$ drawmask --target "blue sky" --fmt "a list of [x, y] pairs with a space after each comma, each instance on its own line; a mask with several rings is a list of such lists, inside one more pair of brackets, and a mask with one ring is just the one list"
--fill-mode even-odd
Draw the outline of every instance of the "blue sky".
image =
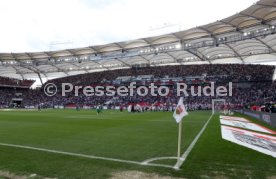
[[[186, 29], [212, 22], [232, 15], [252, 5], [257, 0], [194, 0], [190, 1], [184, 0], [23, 0], [0, 0], [0, 20], [1, 24], [0, 43], [0, 52], [30, 52], [54, 50], [69, 48], [83, 47], [91, 45], [97, 45], [120, 41], [130, 40], [172, 32]], [[171, 28], [163, 28], [167, 24], [172, 24]]]

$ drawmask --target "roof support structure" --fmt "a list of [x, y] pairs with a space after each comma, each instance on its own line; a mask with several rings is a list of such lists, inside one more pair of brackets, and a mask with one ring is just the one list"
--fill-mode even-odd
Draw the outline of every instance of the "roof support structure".
[[276, 53], [276, 51], [272, 48], [266, 43], [257, 37], [255, 39], [267, 47], [271, 52]]
[[77, 57], [77, 55], [70, 49], [65, 50], [70, 53], [72, 56]]
[[193, 51], [190, 49], [189, 49], [186, 51], [200, 59], [202, 61], [207, 61], [211, 64], [210, 60], [197, 50], [195, 48], [195, 51]]
[[120, 62], [129, 67], [131, 67], [131, 65], [127, 63], [122, 60], [118, 59], [120, 58], [115, 58], [115, 60]]
[[42, 86], [44, 84], [41, 77], [40, 73], [38, 73], [38, 76], [40, 80]]
[[94, 51], [95, 52], [91, 54], [98, 54], [99, 52], [93, 47], [91, 46], [87, 47]]
[[[213, 58], [208, 56], [213, 49], [212, 48], [219, 45], [224, 45], [231, 57], [237, 57], [243, 61], [244, 61], [246, 57], [251, 55], [250, 50], [252, 51], [252, 55], [259, 54], [266, 54], [271, 53], [276, 54], [276, 48], [275, 51], [269, 41], [257, 36], [264, 34], [263, 36], [269, 36], [275, 33], [275, 29], [266, 32], [255, 33], [247, 38], [243, 38], [235, 37], [241, 35], [248, 30], [256, 31], [260, 28], [268, 28], [275, 24], [276, 14], [276, 4], [271, 0], [261, 0], [242, 12], [225, 19], [219, 20], [218, 23], [213, 23], [187, 30], [154, 37], [142, 38], [130, 42], [140, 44], [132, 46], [130, 52], [133, 50], [138, 51], [142, 48], [148, 49], [157, 46], [170, 45], [176, 42], [181, 42], [183, 49], [180, 50], [189, 54], [184, 54], [182, 58], [193, 56], [199, 60], [212, 62]], [[76, 71], [87, 72], [91, 71], [84, 68], [76, 61], [69, 62], [61, 60], [61, 66], [56, 63], [48, 62], [47, 57], [52, 59], [78, 57], [80, 63], [83, 61], [92, 66], [96, 66], [95, 69], [110, 70], [114, 68], [107, 65], [113, 62], [130, 67], [134, 64], [145, 63], [150, 64], [154, 58], [161, 60], [164, 60], [161, 53], [165, 54], [164, 59], [172, 59], [177, 62], [177, 54], [172, 51], [159, 51], [160, 56], [157, 57], [151, 52], [143, 54], [137, 53], [132, 56], [121, 57], [120, 48], [122, 53], [127, 53], [128, 49], [126, 45], [129, 42], [116, 42], [110, 44], [73, 49], [66, 49], [53, 52], [21, 53], [16, 54], [8, 53], [0, 53], [0, 61], [6, 62], [15, 60], [20, 63], [10, 64], [23, 79], [25, 73], [37, 73], [43, 77], [43, 72], [46, 77], [47, 72], [44, 72], [42, 66], [36, 66], [36, 61], [38, 65], [49, 65], [53, 69], [62, 72], [67, 75], [71, 74], [66, 67], [66, 63], [70, 63], [70, 67], [75, 65]], [[194, 46], [197, 48], [185, 49], [183, 41], [189, 42], [195, 40], [200, 43], [205, 41], [205, 37], [209, 40], [214, 40], [215, 44], [209, 43], [205, 46]], [[100, 54], [99, 57], [94, 60], [90, 60], [79, 58], [85, 55], [90, 55], [91, 58], [93, 54]], [[227, 41], [221, 40], [221, 42], [219, 36], [233, 38], [233, 43], [226, 44]], [[107, 51], [112, 53], [107, 53], [105, 57], [105, 48], [110, 46], [111, 47], [116, 46], [116, 48]], [[33, 66], [30, 64], [25, 64], [23, 60], [30, 60], [33, 62]], [[235, 42], [239, 42], [243, 40], [245, 41], [239, 46], [235, 46]], [[276, 36], [271, 36], [274, 45], [275, 44]], [[218, 53], [224, 53], [224, 49], [219, 48]], [[221, 59], [220, 56], [214, 56], [214, 59]], [[241, 50], [248, 52], [248, 54], [242, 54]], [[203, 47], [207, 47], [207, 54]], [[176, 41], [166, 40], [172, 38]], [[253, 39], [252, 42], [246, 39]], [[254, 48], [257, 52], [253, 52]], [[144, 42], [140, 45], [142, 40]], [[255, 43], [251, 45], [250, 43]], [[62, 66], [63, 63], [65, 67]]]
[[[61, 72], [66, 73], [64, 74], [68, 75], [68, 73], [62, 69], [58, 67], [53, 65], [54, 64], [51, 64], [47, 63], [52, 66]], [[51, 55], [47, 52], [43, 52], [48, 56], [49, 60], [51, 58], [55, 60], [56, 62], [56, 58], [51, 57]]]
[[223, 20], [219, 20], [219, 22], [226, 24], [236, 29], [236, 32], [239, 28], [239, 27], [231, 23], [227, 22]]
[[150, 65], [150, 60], [149, 60], [142, 55], [139, 55], [139, 57], [141, 57], [144, 61], [145, 59], [146, 63]]
[[[58, 72], [61, 72], [67, 75], [68, 75], [68, 72], [65, 70], [61, 68], [60, 68], [57, 66], [50, 63], [47, 64], [57, 69]], [[51, 58], [54, 59], [55, 62], [57, 59], [56, 57], [51, 57], [51, 55], [47, 52], [44, 53], [48, 56], [50, 56], [47, 58]]]
[[[69, 64], [73, 66], [79, 68], [77, 69], [81, 68], [77, 65], [73, 63], [66, 62], [64, 63]], [[64, 69], [63, 72], [65, 73]]]
[[[79, 66], [73, 63], [68, 63], [67, 61], [67, 64], [70, 64], [78, 68], [81, 68]], [[62, 70], [62, 72], [64, 72], [65, 74], [69, 74], [64, 70], [63, 70], [60, 68], [58, 68]], [[82, 69], [87, 73], [89, 73], [89, 71], [85, 69]], [[55, 67], [56, 67], [56, 66], [55, 65]]]
[[[249, 53], [249, 55], [247, 56], [254, 55], [256, 54], [252, 53], [253, 52], [251, 48], [249, 47], [250, 48], [245, 48], [242, 50], [247, 49], [244, 51], [244, 55], [245, 54]], [[260, 48], [258, 49], [254, 49], [254, 51], [255, 51], [262, 50], [260, 51], [264, 50]]]
[[211, 39], [212, 37], [214, 41], [217, 42], [217, 39], [215, 35], [214, 37], [214, 34], [210, 31], [205, 28], [201, 27], [197, 27], [200, 29], [206, 32], [210, 35]]
[[171, 57], [174, 61], [175, 62], [177, 62], [177, 60], [173, 55], [168, 52], [166, 52], [167, 55]]
[[[216, 46], [217, 46], [219, 42], [218, 41], [217, 37], [210, 31], [202, 27], [198, 27], [201, 29], [205, 31], [210, 34], [210, 36], [213, 40]], [[209, 62], [211, 63], [210, 60]]]
[[[19, 61], [13, 53], [11, 53], [11, 54], [15, 61], [19, 62], [20, 65], [19, 66], [23, 68], [27, 69], [35, 73], [39, 76], [40, 74], [38, 73], [41, 73], [40, 70], [34, 67], [35, 66], [30, 67], [23, 65], [20, 64], [20, 59]], [[44, 76], [48, 76], [44, 73], [42, 73]], [[29, 57], [30, 57], [28, 53], [26, 53]], [[23, 76], [22, 73], [21, 75]], [[32, 61], [32, 58], [31, 59]]]
[[95, 60], [93, 62], [99, 65], [107, 70], [111, 70], [109, 69], [111, 68], [105, 67], [100, 63]]
[[142, 55], [138, 55], [150, 64], [150, 60], [152, 59], [148, 59]]
[[21, 76], [22, 80], [24, 80], [24, 75], [23, 77], [22, 73], [20, 73], [18, 69], [14, 66], [11, 66], [16, 72], [18, 74]]
[[257, 5], [263, 6], [266, 7], [275, 7], [276, 9], [276, 5], [272, 4], [269, 5], [258, 2], [257, 1]]
[[55, 68], [59, 71], [64, 73], [64, 74], [68, 75], [68, 73], [62, 69], [55, 65], [51, 64], [48, 64], [51, 66]]
[[31, 59], [29, 60], [34, 60], [32, 56], [28, 53], [26, 52], [25, 54]]
[[246, 14], [242, 12], [238, 13], [243, 16], [250, 17], [259, 21], [260, 21], [261, 24], [263, 21], [263, 19], [259, 18], [258, 17], [247, 14]]
[[[11, 65], [10, 67], [12, 67], [16, 72], [16, 73], [20, 75], [23, 80], [24, 78], [24, 77], [19, 71], [16, 67], [15, 69], [15, 66]], [[0, 58], [0, 62], [3, 62], [2, 58], [1, 60]], [[2, 74], [2, 73], [1, 72], [1, 74]]]
[[[194, 49], [194, 52], [193, 49], [189, 49], [185, 50], [184, 49], [182, 50], [186, 51], [191, 54], [195, 56], [201, 60], [202, 61], [208, 61], [211, 65], [211, 62], [209, 58], [207, 57], [197, 49]], [[216, 37], [214, 37], [212, 33], [209, 31], [203, 28], [201, 29], [209, 33], [210, 35], [210, 37], [211, 35], [213, 39], [216, 43]], [[181, 43], [182, 47], [184, 47], [184, 45], [185, 44]]]
[[[61, 72], [66, 73], [64, 74], [68, 75], [68, 72], [67, 71], [62, 69], [58, 67], [53, 65], [54, 64], [49, 64], [52, 66], [56, 68]], [[56, 62], [57, 58], [55, 57], [51, 57], [51, 55], [47, 52], [44, 53], [49, 57], [47, 58], [53, 58]], [[76, 56], [71, 50], [67, 50], [72, 56]], [[87, 73], [89, 72], [87, 70], [83, 70]], [[71, 64], [74, 66], [77, 66], [79, 69], [79, 66]]]
[[[24, 66], [20, 65], [20, 67], [27, 69], [32, 71], [38, 75], [40, 75], [40, 73], [44, 75], [46, 77], [48, 76], [44, 73], [43, 73], [38, 69], [34, 67], [30, 68], [32, 67]], [[32, 69], [33, 68], [35, 69]]]
[[122, 46], [118, 43], [113, 43], [116, 45], [121, 48], [123, 54], [124, 49], [125, 50], [123, 46]]
[[151, 47], [152, 45], [149, 41], [149, 40], [145, 38], [141, 39], [144, 40], [147, 44], [148, 47]]
[[223, 45], [225, 45], [234, 52], [237, 57], [239, 57], [243, 64], [244, 62], [244, 60], [242, 56], [230, 45], [226, 43]]

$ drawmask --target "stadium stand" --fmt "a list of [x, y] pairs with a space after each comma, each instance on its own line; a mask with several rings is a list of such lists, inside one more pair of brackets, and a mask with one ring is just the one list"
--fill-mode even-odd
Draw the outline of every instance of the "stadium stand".
[[222, 82], [229, 81], [235, 82], [252, 81], [271, 81], [274, 70], [274, 66], [256, 65], [225, 64], [225, 65], [215, 64], [217, 65], [187, 65], [169, 66], [151, 67], [137, 68], [116, 70], [100, 72], [79, 75], [62, 78], [48, 81], [57, 85], [65, 81], [77, 85], [87, 85], [95, 83], [110, 81], [115, 81], [115, 79], [119, 77], [126, 76], [136, 78], [140, 75], [151, 75], [155, 78], [174, 77], [179, 77], [183, 78], [188, 77], [199, 77], [206, 76], [204, 80], [213, 80]]
[[22, 80], [16, 79], [5, 77], [0, 77], [0, 86], [16, 87], [20, 87], [29, 88], [32, 86], [35, 81], [33, 80]]
[[[79, 97], [75, 97], [73, 92], [68, 94], [65, 98], [59, 93], [53, 97], [46, 96], [42, 90], [23, 89], [19, 86], [14, 89], [14, 93], [22, 93], [23, 101], [22, 107], [27, 107], [41, 105], [45, 107], [78, 105], [83, 106], [95, 106], [99, 104], [106, 104], [111, 108], [118, 106], [126, 106], [130, 104], [138, 104], [145, 107], [152, 106], [156, 106], [167, 109], [171, 106], [176, 104], [178, 99], [176, 95], [176, 82], [184, 82], [190, 85], [197, 85], [204, 86], [209, 84], [213, 81], [217, 84], [226, 85], [229, 81], [233, 82], [233, 97], [225, 97], [232, 106], [236, 108], [240, 108], [249, 107], [253, 105], [260, 105], [267, 103], [275, 102], [276, 96], [275, 89], [276, 85], [272, 81], [272, 75], [275, 69], [275, 66], [257, 65], [248, 65], [227, 64], [223, 65], [193, 65], [171, 66], [136, 68], [98, 72], [60, 78], [48, 81], [45, 85], [49, 83], [54, 83], [60, 88], [62, 82], [70, 83], [76, 85], [89, 85], [93, 86], [100, 85], [104, 86], [109, 85], [117, 86], [122, 85], [128, 86], [131, 82], [135, 81], [138, 85], [146, 85], [150, 83], [167, 86], [171, 89], [168, 96], [163, 97], [159, 96], [155, 97], [149, 95], [142, 98], [136, 94], [132, 97], [122, 97], [116, 95], [112, 97], [106, 96], [96, 96], [86, 97], [81, 92]], [[190, 97], [184, 98], [189, 110], [204, 109], [211, 109], [211, 97]], [[2, 106], [8, 106], [13, 96], [10, 92], [8, 93], [9, 88], [1, 88], [0, 93], [3, 98], [0, 105]]]

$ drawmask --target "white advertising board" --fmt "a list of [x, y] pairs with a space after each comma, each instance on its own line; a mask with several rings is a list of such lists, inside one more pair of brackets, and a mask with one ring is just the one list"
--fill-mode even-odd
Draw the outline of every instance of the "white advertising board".
[[246, 119], [241, 117], [227, 116], [220, 115], [220, 119], [231, 120], [245, 122], [250, 122], [250, 121]]
[[226, 125], [236, 127], [242, 128], [244, 129], [256, 131], [266, 133], [272, 134], [276, 134], [276, 132], [273, 131], [267, 128], [260, 125], [254, 123], [244, 122], [236, 120], [232, 120], [220, 119], [220, 122], [222, 125]]
[[274, 157], [276, 158], [276, 137], [258, 133], [253, 132], [241, 129], [221, 125], [221, 130], [222, 138], [224, 139], [240, 145], [257, 151]]

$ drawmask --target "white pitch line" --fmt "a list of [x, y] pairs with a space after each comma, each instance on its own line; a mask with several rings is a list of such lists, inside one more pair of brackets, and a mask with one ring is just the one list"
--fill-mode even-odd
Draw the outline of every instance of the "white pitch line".
[[149, 164], [151, 162], [158, 160], [172, 159], [177, 159], [177, 157], [157, 157], [155, 158], [151, 158], [146, 160], [141, 163], [145, 164]]
[[161, 164], [157, 164], [151, 163], [145, 164], [141, 163], [141, 165], [150, 166], [157, 167], [161, 167], [173, 169], [173, 166], [169, 165]]
[[144, 166], [162, 167], [169, 168], [173, 168], [173, 166], [160, 164], [148, 164], [141, 162], [133, 161], [129, 160], [125, 160], [112, 158], [103, 157], [91, 155], [82, 154], [67, 152], [55, 150], [40, 148], [33, 147], [29, 146], [17, 145], [14, 144], [0, 143], [0, 146], [2, 146], [18, 148], [32, 150], [45, 152], [59, 154], [72, 156], [85, 158], [94, 159], [104, 160], [108, 161], [112, 161], [116, 162], [132, 164]]
[[180, 159], [179, 165], [177, 162], [173, 168], [175, 169], [179, 169], [186, 159], [192, 150], [198, 140], [202, 134], [205, 130], [209, 122], [213, 116], [213, 113], [209, 118], [208, 120], [204, 125], [200, 131], [192, 142], [187, 149], [183, 154]]

